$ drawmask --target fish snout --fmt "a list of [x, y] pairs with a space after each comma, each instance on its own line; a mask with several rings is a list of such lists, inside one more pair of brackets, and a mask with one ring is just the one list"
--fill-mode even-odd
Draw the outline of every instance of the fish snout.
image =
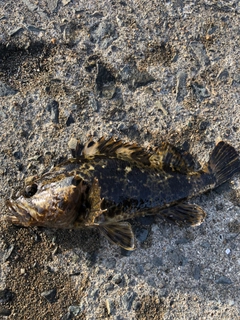
[[20, 201], [10, 199], [6, 201], [6, 205], [11, 213], [13, 214], [4, 216], [4, 220], [11, 223], [15, 225], [28, 226], [30, 225], [31, 217], [28, 211], [28, 208], [21, 203]]

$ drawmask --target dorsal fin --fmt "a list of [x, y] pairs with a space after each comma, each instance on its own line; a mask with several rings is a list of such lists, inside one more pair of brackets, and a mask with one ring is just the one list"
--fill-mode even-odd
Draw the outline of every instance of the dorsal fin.
[[96, 156], [105, 156], [111, 158], [116, 158], [127, 161], [132, 162], [137, 165], [152, 168], [156, 170], [177, 171], [184, 173], [194, 171], [194, 164], [189, 154], [183, 155], [177, 148], [166, 142], [164, 142], [157, 148], [153, 151], [149, 151], [144, 149], [138, 145], [134, 143], [125, 143], [120, 140], [115, 140], [111, 138], [107, 140], [103, 137], [95, 143], [92, 139], [85, 145], [82, 151], [82, 155], [86, 158], [92, 158]]
[[160, 170], [165, 170], [178, 171], [182, 173], [185, 173], [194, 171], [194, 167], [195, 165], [189, 153], [183, 154], [181, 153], [179, 149], [170, 144], [166, 142], [163, 142], [153, 153], [149, 159], [152, 167], [162, 169]]
[[81, 154], [86, 158], [91, 158], [98, 155], [103, 155], [110, 158], [116, 158], [133, 162], [138, 163], [142, 165], [150, 165], [149, 159], [151, 154], [136, 144], [125, 143], [120, 140], [115, 140], [112, 138], [106, 140], [102, 137], [101, 139], [96, 142], [92, 140], [86, 144]]

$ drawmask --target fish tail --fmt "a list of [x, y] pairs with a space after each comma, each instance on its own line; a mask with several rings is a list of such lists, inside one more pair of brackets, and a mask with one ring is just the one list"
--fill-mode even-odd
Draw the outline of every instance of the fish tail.
[[240, 160], [238, 155], [236, 151], [233, 147], [226, 143], [222, 141], [217, 144], [212, 153], [209, 160], [208, 165], [215, 176], [216, 180], [216, 186], [218, 186], [222, 184], [228, 180], [232, 178], [232, 177], [235, 173], [240, 172]]

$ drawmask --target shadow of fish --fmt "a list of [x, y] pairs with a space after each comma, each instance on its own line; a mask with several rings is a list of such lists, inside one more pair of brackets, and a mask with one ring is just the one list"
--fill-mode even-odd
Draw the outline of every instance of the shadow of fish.
[[194, 204], [188, 204], [185, 200], [220, 185], [231, 178], [234, 174], [240, 171], [240, 161], [237, 153], [233, 147], [222, 141], [217, 144], [212, 153], [208, 162], [197, 172], [187, 160], [187, 156], [182, 155], [174, 146], [164, 143], [154, 151], [147, 151], [135, 144], [124, 143], [113, 139], [106, 140], [102, 137], [98, 142], [90, 141], [84, 147], [78, 144], [75, 150], [72, 150], [74, 157], [59, 165], [43, 175], [29, 178], [22, 194], [15, 200], [11, 199], [7, 201], [7, 205], [13, 215], [4, 218], [14, 224], [24, 226], [40, 226], [54, 228], [75, 229], [93, 227], [98, 229], [112, 242], [128, 250], [133, 250], [135, 246], [135, 240], [131, 225], [126, 220], [140, 216], [157, 214], [167, 219], [193, 226], [200, 225], [204, 220], [206, 215], [202, 208]]

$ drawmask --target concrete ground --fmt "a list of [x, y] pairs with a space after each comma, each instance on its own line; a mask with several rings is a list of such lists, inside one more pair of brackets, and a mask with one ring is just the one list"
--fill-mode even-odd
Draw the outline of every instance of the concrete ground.
[[[0, 0], [0, 186], [1, 216], [9, 214], [4, 201], [23, 188], [26, 177], [39, 173], [69, 157], [68, 143], [73, 136], [85, 143], [91, 135], [96, 140], [102, 136], [119, 138], [146, 147], [155, 146], [166, 140], [192, 155], [201, 164], [205, 163], [216, 142], [223, 140], [228, 142], [240, 153], [240, 71], [239, 67], [240, 47], [239, 20], [240, 10], [239, 1], [182, 1], [176, 0], [168, 1], [48, 0], [37, 1], [31, 0]], [[212, 191], [190, 200], [207, 211], [207, 218], [201, 226], [194, 228], [174, 225], [155, 217], [131, 220], [137, 241], [137, 249], [130, 253], [111, 244], [95, 230], [65, 231], [40, 228], [20, 228], [0, 221], [0, 319], [110, 319], [114, 320], [133, 319], [217, 319], [239, 319], [240, 293], [240, 175], [236, 175], [231, 181]]]

